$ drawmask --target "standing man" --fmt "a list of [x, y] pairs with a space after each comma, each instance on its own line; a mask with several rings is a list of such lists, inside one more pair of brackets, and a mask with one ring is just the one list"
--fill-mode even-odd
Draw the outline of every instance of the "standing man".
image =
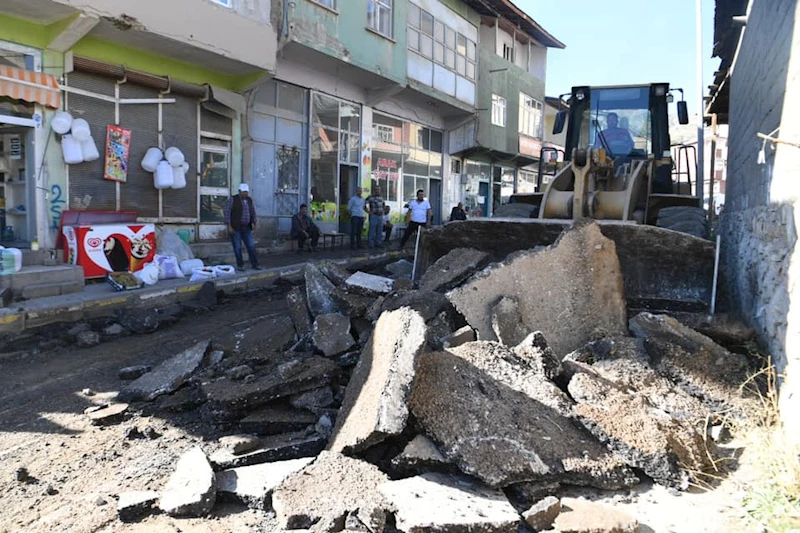
[[350, 241], [351, 249], [359, 248], [363, 247], [361, 242], [364, 222], [365, 201], [362, 197], [362, 187], [357, 187], [354, 195], [349, 201], [347, 208], [351, 218], [351, 224]]
[[369, 248], [383, 248], [382, 239], [383, 241], [383, 221], [385, 202], [381, 195], [381, 190], [380, 186], [375, 186], [372, 191], [372, 195], [367, 198], [365, 209], [369, 214], [368, 243]]
[[424, 191], [420, 188], [417, 192], [417, 198], [409, 203], [409, 208], [406, 215], [407, 226], [401, 241], [399, 248], [402, 249], [414, 231], [418, 231], [418, 227], [426, 227], [431, 223], [432, 211], [431, 204], [424, 197]]
[[317, 244], [320, 234], [320, 230], [308, 215], [308, 208], [306, 204], [302, 204], [298, 213], [293, 216], [292, 221], [291, 236], [297, 238], [299, 247], [298, 254], [303, 252], [306, 241], [310, 239], [310, 246], [312, 252], [316, 251]]
[[243, 183], [238, 188], [239, 194], [228, 199], [224, 209], [224, 215], [228, 233], [231, 239], [237, 263], [237, 270], [244, 271], [244, 262], [242, 254], [242, 242], [244, 242], [252, 269], [260, 270], [254, 239], [252, 232], [256, 227], [257, 219], [253, 202], [249, 195], [249, 186]]

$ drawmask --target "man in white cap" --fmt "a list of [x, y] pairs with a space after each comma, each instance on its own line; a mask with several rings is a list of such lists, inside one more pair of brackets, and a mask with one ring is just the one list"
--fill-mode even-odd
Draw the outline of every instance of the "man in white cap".
[[237, 270], [244, 271], [244, 262], [242, 254], [242, 242], [244, 242], [252, 268], [256, 270], [260, 270], [254, 239], [252, 232], [256, 229], [257, 219], [253, 202], [249, 195], [249, 185], [242, 183], [238, 188], [239, 194], [228, 199], [224, 211], [225, 220], [232, 244], [237, 263]]

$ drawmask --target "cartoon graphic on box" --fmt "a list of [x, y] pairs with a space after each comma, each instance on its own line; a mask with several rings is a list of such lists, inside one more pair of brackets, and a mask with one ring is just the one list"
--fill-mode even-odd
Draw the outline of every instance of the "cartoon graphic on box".
[[67, 249], [65, 255], [68, 263], [83, 266], [85, 278], [103, 277], [109, 272], [134, 272], [142, 269], [146, 263], [153, 261], [156, 249], [155, 232], [154, 224], [102, 224], [89, 226], [68, 226], [63, 228]]

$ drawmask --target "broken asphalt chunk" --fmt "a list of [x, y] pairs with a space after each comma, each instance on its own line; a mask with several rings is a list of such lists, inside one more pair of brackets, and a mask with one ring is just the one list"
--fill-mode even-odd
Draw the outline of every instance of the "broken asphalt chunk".
[[311, 329], [311, 317], [310, 317], [305, 294], [299, 287], [294, 287], [286, 296], [287, 304], [297, 335], [301, 337], [310, 333]]
[[346, 281], [345, 285], [349, 291], [367, 296], [375, 297], [386, 294], [392, 291], [394, 281], [390, 278], [374, 275], [359, 271], [350, 276]]
[[452, 250], [440, 258], [432, 265], [428, 267], [420, 281], [420, 290], [427, 291], [445, 291], [456, 287], [487, 262], [489, 256], [484, 252], [469, 248], [458, 248]]
[[363, 461], [332, 452], [325, 451], [318, 456], [315, 461], [300, 471], [288, 476], [273, 493], [271, 502], [281, 528], [288, 529], [307, 529], [320, 522], [344, 523], [348, 514], [355, 511], [359, 521], [367, 526], [370, 531], [382, 532], [386, 521], [385, 510], [388, 504], [378, 490], [379, 486], [389, 481], [388, 477], [375, 466]]
[[396, 511], [397, 527], [403, 532], [445, 532], [454, 531], [513, 533], [517, 531], [520, 524], [520, 516], [501, 491], [491, 489], [482, 484], [461, 476], [449, 476], [441, 474], [431, 473], [420, 476], [392, 482], [380, 485], [380, 491]]
[[260, 439], [260, 446], [256, 449], [240, 455], [235, 455], [224, 449], [217, 450], [210, 457], [211, 462], [217, 470], [234, 468], [264, 463], [289, 460], [314, 456], [325, 447], [326, 441], [324, 437], [312, 432], [304, 431], [292, 433], [273, 435]]
[[248, 466], [224, 470], [216, 474], [216, 486], [219, 494], [229, 494], [254, 509], [264, 510], [268, 498], [274, 489], [289, 475], [302, 469], [314, 460], [314, 457], [303, 458]]
[[425, 345], [426, 327], [420, 314], [408, 308], [403, 308], [382, 314], [368, 343], [364, 349], [347, 387], [344, 400], [329, 447], [332, 451], [354, 451], [363, 450], [383, 440], [388, 436], [399, 435], [404, 430], [409, 413], [407, 401], [414, 375], [415, 359]]
[[173, 392], [186, 382], [202, 363], [211, 341], [205, 340], [200, 342], [156, 366], [153, 370], [143, 375], [123, 388], [118, 395], [118, 399], [122, 401], [150, 401], [161, 395]]
[[200, 517], [208, 515], [213, 507], [216, 497], [215, 474], [206, 456], [200, 448], [195, 447], [186, 452], [180, 459], [163, 492], [158, 506], [170, 516], [181, 517]]
[[331, 313], [333, 314], [318, 315], [315, 320], [312, 331], [312, 338], [315, 346], [327, 357], [331, 357], [345, 352], [357, 344], [350, 331], [350, 318], [340, 313]]
[[561, 357], [585, 344], [599, 330], [612, 334], [626, 334], [626, 308], [621, 271], [614, 242], [602, 235], [596, 223], [591, 223], [566, 231], [553, 246], [541, 251], [524, 251], [510, 255], [504, 262], [491, 265], [474, 275], [465, 283], [447, 293], [447, 297], [477, 332], [479, 340], [497, 340], [492, 325], [492, 307], [504, 296], [517, 297], [522, 324], [530, 331], [541, 331], [557, 356]]
[[133, 491], [120, 493], [117, 505], [117, 510], [119, 518], [122, 522], [135, 522], [143, 519], [151, 514], [159, 496], [157, 492], [151, 491]]
[[315, 317], [319, 315], [334, 313], [340, 310], [332, 298], [331, 294], [335, 287], [331, 282], [317, 267], [312, 264], [307, 264], [304, 271], [304, 275], [306, 287], [307, 305], [311, 315]]

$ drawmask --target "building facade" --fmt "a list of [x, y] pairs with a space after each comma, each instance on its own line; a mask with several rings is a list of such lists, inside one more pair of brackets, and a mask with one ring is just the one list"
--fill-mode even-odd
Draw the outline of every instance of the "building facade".
[[[547, 46], [564, 47], [508, 0], [222, 0], [181, 0], [164, 4], [148, 0], [131, 6], [118, 0], [12, 0], [0, 6], [0, 64], [15, 69], [0, 79], [0, 87], [26, 87], [25, 72], [43, 75], [30, 88], [42, 97], [22, 96], [4, 88], [0, 110], [4, 150], [14, 155], [1, 163], [7, 223], [20, 247], [37, 239], [44, 247], [55, 247], [63, 211], [134, 211], [140, 220], [188, 230], [194, 240], [224, 238], [223, 206], [240, 182], [249, 182], [257, 209], [260, 239], [280, 238], [290, 230], [290, 218], [304, 202], [323, 231], [348, 229], [349, 215], [344, 207], [358, 185], [368, 192], [381, 185], [394, 222], [401, 223], [405, 206], [421, 188], [433, 206], [435, 224], [446, 220], [453, 205], [464, 200], [473, 216], [487, 216], [515, 190], [527, 190], [528, 173], [520, 169], [537, 161], [541, 145]], [[122, 180], [107, 179], [107, 155], [87, 162], [64, 163], [61, 138], [49, 128], [58, 109], [87, 121], [98, 151], [105, 152], [107, 135], [126, 135], [130, 142]], [[190, 165], [185, 188], [155, 189], [154, 176], [139, 165], [149, 147], [178, 147]], [[184, 20], [187, 11], [193, 12], [192, 25]]]
[[[0, 5], [0, 167], [4, 213], [4, 241], [26, 248], [34, 239], [47, 248], [55, 247], [62, 213], [67, 210], [135, 211], [142, 222], [170, 223], [201, 235], [206, 221], [217, 219], [223, 197], [229, 196], [232, 185], [241, 181], [241, 116], [246, 104], [239, 92], [274, 72], [277, 43], [269, 1], [181, 0], [166, 3], [146, 0], [131, 4], [115, 0], [74, 1], [66, 0], [13, 0]], [[99, 159], [67, 165], [62, 154], [62, 138], [50, 128], [57, 110], [64, 110], [88, 122]], [[139, 166], [145, 151], [152, 146], [180, 148], [189, 167], [186, 188], [156, 190], [153, 175]], [[118, 165], [117, 181], [106, 179], [104, 150], [110, 125], [127, 130], [129, 155]], [[192, 23], [187, 23], [186, 12], [193, 12]]]
[[[722, 268], [733, 309], [757, 331], [780, 376], [780, 405], [783, 423], [795, 445], [800, 443], [800, 419], [795, 415], [800, 397], [800, 291], [797, 281], [800, 271], [797, 244], [797, 229], [800, 224], [800, 151], [796, 144], [800, 134], [800, 125], [796, 119], [800, 101], [800, 9], [797, 2], [766, 0], [716, 2], [715, 53], [722, 60], [713, 84], [706, 114], [729, 126], [725, 203], [721, 216]], [[761, 134], [777, 141], [763, 139]]]

